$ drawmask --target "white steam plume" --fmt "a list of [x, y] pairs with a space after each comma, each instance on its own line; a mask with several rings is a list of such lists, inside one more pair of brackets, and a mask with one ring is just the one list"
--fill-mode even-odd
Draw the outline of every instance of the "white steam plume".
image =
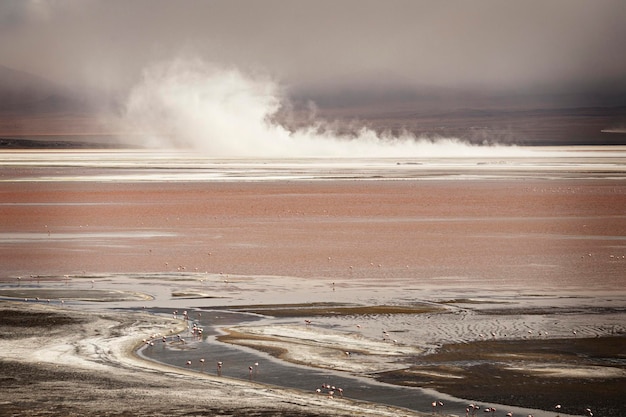
[[145, 133], [149, 139], [147, 146], [189, 148], [217, 157], [412, 157], [485, 155], [493, 153], [497, 148], [465, 144], [457, 139], [440, 138], [436, 140], [417, 138], [409, 132], [399, 136], [381, 135], [368, 128], [360, 128], [348, 135], [341, 135], [321, 122], [307, 128], [290, 131], [271, 119], [281, 107], [281, 98], [277, 84], [265, 76], [249, 76], [236, 69], [226, 69], [217, 67], [198, 60], [179, 60], [154, 66], [145, 71], [142, 82], [132, 90], [127, 103], [125, 121], [131, 129]]

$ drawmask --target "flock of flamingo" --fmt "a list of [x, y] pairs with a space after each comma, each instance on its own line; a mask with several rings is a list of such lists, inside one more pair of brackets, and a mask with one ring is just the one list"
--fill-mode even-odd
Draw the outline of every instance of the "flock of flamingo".
[[[314, 391], [319, 394], [325, 394], [329, 398], [335, 398], [335, 394], [343, 397], [344, 389], [324, 383]], [[154, 341], [160, 339], [164, 346], [169, 342], [166, 335], [154, 334], [148, 339], [144, 339], [143, 342], [150, 347], [155, 345]], [[196, 340], [202, 340], [203, 329], [195, 323], [191, 327], [187, 326], [192, 337]], [[480, 406], [472, 403], [465, 408], [465, 417], [475, 417], [477, 411], [481, 409]], [[442, 414], [444, 403], [439, 400], [431, 402], [431, 405], [433, 414]], [[248, 366], [248, 373], [250, 380], [258, 374], [259, 363], [257, 361], [252, 365]], [[172, 343], [186, 344], [186, 340], [178, 333], [172, 337]], [[216, 361], [216, 371], [218, 376], [222, 376], [223, 361]], [[489, 415], [494, 416], [496, 411], [496, 407], [486, 407], [482, 410]], [[206, 361], [203, 357], [199, 359], [200, 368], [200, 372], [204, 371]], [[190, 319], [188, 311], [182, 311], [182, 319], [189, 323]], [[388, 340], [397, 343], [397, 341], [389, 338], [389, 333], [383, 330], [383, 340]], [[590, 408], [584, 410], [587, 417], [595, 416]], [[174, 319], [178, 319], [179, 315], [178, 310], [174, 310], [172, 313]], [[186, 368], [190, 369], [192, 364], [192, 360], [187, 360], [185, 363]], [[312, 324], [312, 320], [304, 319], [305, 325], [308, 326]], [[562, 406], [558, 404], [554, 407], [557, 412], [560, 412]], [[506, 412], [505, 417], [514, 417], [512, 412]], [[94, 288], [95, 280], [90, 280], [91, 288]], [[17, 277], [19, 288], [22, 277]], [[39, 297], [35, 297], [33, 301], [42, 301]], [[577, 336], [576, 330], [572, 330], [572, 335]], [[66, 284], [69, 279], [69, 275], [65, 275]], [[495, 338], [496, 334], [492, 332], [491, 336]], [[62, 305], [65, 300], [58, 300]], [[346, 351], [345, 354], [350, 356], [350, 352]], [[527, 332], [532, 335], [532, 329]], [[542, 334], [547, 336], [547, 330]], [[26, 297], [23, 301], [30, 301]], [[530, 413], [527, 417], [534, 417]], [[485, 335], [479, 334], [482, 339]], [[46, 299], [47, 302], [50, 303], [50, 299]], [[357, 328], [362, 327], [357, 324]], [[541, 331], [537, 334], [542, 335]]]
[[[323, 383], [320, 388], [316, 388], [315, 392], [319, 394], [326, 394], [328, 398], [335, 398], [335, 395], [344, 396], [344, 392], [343, 388], [334, 386], [334, 385]], [[168, 338], [159, 334], [154, 334], [148, 339], [144, 339], [143, 341], [146, 345], [151, 347], [155, 345], [154, 341], [160, 337], [163, 344], [164, 345], [168, 343]], [[199, 340], [202, 338], [202, 329], [194, 323], [191, 328], [188, 327], [193, 337]], [[258, 374], [259, 364], [260, 363], [256, 362], [252, 365], [248, 366], [248, 373], [251, 380]], [[179, 333], [171, 337], [172, 339], [171, 343], [177, 343], [186, 344], [185, 340]], [[216, 367], [217, 375], [222, 376], [223, 361], [216, 361]], [[200, 367], [200, 372], [204, 372], [206, 361], [203, 357], [198, 360]], [[190, 369], [193, 363], [192, 360], [186, 360], [185, 365], [187, 369]], [[185, 320], [189, 320], [189, 316], [187, 311], [183, 311], [182, 315]], [[173, 314], [174, 319], [178, 317], [178, 311], [174, 311]]]
[[[324, 383], [314, 391], [318, 394], [324, 394], [329, 398], [335, 398], [335, 394], [343, 399], [344, 393], [343, 388]], [[186, 326], [194, 339], [201, 340], [203, 329], [195, 323], [191, 326]], [[481, 409], [480, 405], [472, 403], [465, 408], [465, 417], [475, 417], [477, 411]], [[439, 400], [431, 402], [432, 414], [443, 414], [444, 401]], [[248, 366], [248, 374], [251, 381], [258, 373], [259, 363], [256, 362], [252, 365]], [[486, 415], [495, 416], [496, 407], [486, 407], [482, 409]], [[185, 344], [185, 339], [179, 334], [173, 336], [173, 342]], [[222, 375], [223, 361], [217, 361], [216, 364], [218, 377]], [[152, 335], [151, 339], [144, 339], [145, 343], [150, 346], [154, 346], [154, 339], [161, 335]], [[204, 371], [206, 361], [203, 357], [198, 360], [200, 367], [200, 372]], [[183, 310], [182, 317], [187, 323], [190, 320], [189, 313]], [[586, 408], [585, 411], [586, 416], [593, 417], [594, 414], [590, 408]], [[308, 319], [304, 319], [305, 326], [310, 326], [313, 322]], [[179, 317], [179, 314], [177, 310], [172, 312], [174, 320]], [[559, 413], [562, 407], [559, 403], [553, 408]], [[185, 366], [189, 369], [192, 364], [192, 360], [187, 360]], [[389, 334], [383, 330], [383, 339], [388, 340]], [[167, 337], [162, 335], [161, 339], [164, 345], [167, 343]], [[514, 417], [513, 412], [507, 412], [504, 417]], [[534, 417], [531, 413], [526, 417]], [[351, 355], [346, 350], [345, 355]], [[577, 332], [573, 331], [574, 335]], [[559, 414], [555, 417], [560, 417]], [[362, 326], [356, 325], [360, 328]]]
[[[481, 407], [473, 403], [472, 403], [467, 406], [466, 410], [466, 417], [474, 417], [476, 413]], [[494, 407], [487, 407], [482, 410], [489, 415], [494, 416], [497, 409]], [[443, 407], [443, 403], [440, 401], [432, 403], [433, 413], [434, 413], [437, 406]], [[586, 408], [585, 412], [588, 417], [593, 417], [593, 413], [590, 408]], [[559, 403], [554, 408], [559, 414], [562, 407]], [[513, 412], [508, 412], [504, 415], [507, 417], [514, 417]], [[528, 414], [527, 417], [535, 417], [531, 414]], [[557, 415], [556, 417], [560, 417], [558, 413]]]

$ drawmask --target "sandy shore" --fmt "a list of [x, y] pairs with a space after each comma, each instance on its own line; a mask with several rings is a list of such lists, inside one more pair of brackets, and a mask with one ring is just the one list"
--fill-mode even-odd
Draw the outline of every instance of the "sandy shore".
[[133, 351], [142, 340], [156, 334], [168, 334], [180, 330], [183, 322], [141, 313], [125, 314], [108, 312], [90, 313], [39, 304], [1, 302], [0, 307], [0, 359], [2, 370], [0, 381], [0, 416], [28, 415], [33, 416], [67, 416], [90, 415], [125, 416], [199, 416], [220, 415], [243, 416], [356, 416], [416, 416], [420, 414], [384, 406], [305, 393], [176, 369], [143, 360], [134, 355]]

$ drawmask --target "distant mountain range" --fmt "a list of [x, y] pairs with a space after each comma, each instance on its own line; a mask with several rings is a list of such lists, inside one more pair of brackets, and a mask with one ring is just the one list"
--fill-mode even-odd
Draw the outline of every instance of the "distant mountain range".
[[0, 66], [0, 111], [4, 112], [29, 113], [69, 112], [84, 111], [86, 100], [67, 88], [58, 85], [49, 80], [27, 73]]
[[[102, 116], [112, 109], [106, 99], [95, 101], [94, 97], [71, 89], [39, 76], [5, 67], [0, 65], [0, 138], [54, 135], [61, 136], [94, 135], [110, 134], [110, 128], [102, 123]], [[19, 143], [25, 145], [21, 142], [12, 142], [13, 146]]]

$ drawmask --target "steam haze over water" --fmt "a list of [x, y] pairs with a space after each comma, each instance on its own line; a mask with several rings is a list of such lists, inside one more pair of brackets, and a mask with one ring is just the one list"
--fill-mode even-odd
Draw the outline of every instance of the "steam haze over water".
[[193, 148], [215, 156], [249, 156], [398, 155], [432, 148], [468, 150], [459, 144], [575, 145], [626, 144], [626, 59], [621, 52], [626, 33], [626, 8], [620, 0], [503, 2], [489, 0], [451, 5], [433, 1], [304, 1], [294, 2], [202, 1], [186, 0], [175, 5], [165, 0], [120, 2], [7, 0], [0, 4], [0, 130], [2, 136], [117, 134], [122, 142], [153, 146]]
[[317, 157], [322, 156], [349, 157], [466, 156], [485, 152], [454, 138], [420, 138], [407, 131], [397, 135], [387, 132], [379, 133], [362, 125], [339, 133], [333, 125], [322, 120], [312, 120], [312, 124], [291, 131], [275, 120], [276, 114], [286, 102], [277, 83], [265, 76], [249, 76], [236, 69], [225, 69], [197, 60], [178, 60], [173, 62], [157, 65], [145, 71], [142, 82], [132, 89], [122, 123], [125, 130], [142, 132], [143, 144], [149, 147], [195, 149], [215, 157]]

